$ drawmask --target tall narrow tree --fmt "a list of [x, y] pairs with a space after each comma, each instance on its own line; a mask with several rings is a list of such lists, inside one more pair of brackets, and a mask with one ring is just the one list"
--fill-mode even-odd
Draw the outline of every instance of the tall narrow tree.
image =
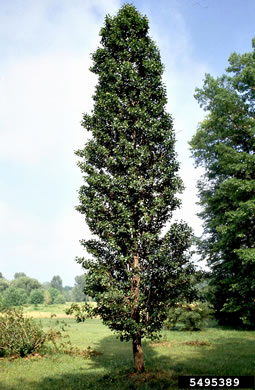
[[167, 307], [190, 291], [189, 276], [194, 267], [190, 264], [188, 250], [192, 241], [191, 231], [185, 223], [173, 223], [166, 235], [162, 237], [161, 232], [166, 222], [171, 219], [173, 211], [180, 206], [180, 201], [175, 195], [183, 189], [182, 180], [177, 176], [178, 166], [174, 149], [175, 140], [172, 119], [165, 109], [166, 101], [166, 90], [161, 80], [163, 71], [159, 50], [148, 34], [148, 20], [137, 11], [133, 5], [125, 4], [115, 17], [106, 16], [104, 26], [100, 31], [101, 45], [93, 55], [93, 65], [90, 70], [99, 77], [94, 96], [94, 107], [91, 115], [84, 114], [82, 125], [92, 133], [92, 137], [82, 150], [75, 152], [82, 160], [78, 164], [84, 175], [85, 184], [80, 188], [79, 194], [80, 204], [76, 209], [86, 216], [86, 221], [92, 232], [98, 236], [98, 240], [82, 240], [81, 243], [93, 257], [91, 260], [78, 259], [87, 271], [85, 293], [95, 298], [97, 306], [94, 310], [111, 329], [117, 332], [122, 341], [132, 339], [135, 371], [144, 371], [144, 363], [141, 341], [144, 336], [153, 337], [157, 335], [166, 317]]
[[215, 306], [217, 315], [221, 322], [255, 327], [255, 181], [255, 38], [252, 52], [241, 55], [234, 53], [229, 57], [229, 66], [226, 74], [216, 79], [207, 74], [202, 89], [197, 89], [195, 97], [208, 113], [207, 117], [200, 125], [191, 142], [192, 151], [197, 165], [204, 167], [205, 174], [198, 184], [200, 203], [203, 208], [201, 213], [204, 223], [204, 236], [201, 245], [201, 250], [212, 268], [212, 282], [214, 294], [213, 302]]

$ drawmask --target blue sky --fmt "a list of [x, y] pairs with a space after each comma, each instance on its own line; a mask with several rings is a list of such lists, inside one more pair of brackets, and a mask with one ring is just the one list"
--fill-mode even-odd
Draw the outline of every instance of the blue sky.
[[[60, 275], [64, 284], [73, 285], [75, 276], [82, 273], [80, 266], [75, 263], [74, 257], [84, 254], [78, 240], [90, 236], [83, 217], [73, 209], [77, 203], [77, 191], [82, 181], [73, 151], [81, 147], [86, 140], [86, 133], [80, 125], [83, 112], [89, 112], [93, 106], [91, 97], [96, 81], [95, 76], [89, 72], [90, 55], [100, 43], [98, 33], [103, 24], [105, 13], [114, 14], [124, 2], [117, 0], [25, 0], [0, 0], [0, 174], [0, 270], [7, 279], [12, 279], [15, 272], [24, 272], [42, 282], [50, 280], [53, 275]], [[196, 130], [197, 123], [203, 119], [204, 113], [193, 98], [195, 87], [201, 86], [205, 72], [215, 76], [223, 74], [230, 53], [234, 51], [241, 53], [251, 50], [251, 40], [255, 34], [254, 24], [255, 0], [137, 0], [132, 3], [150, 19], [151, 35], [159, 47], [165, 68], [164, 81], [167, 87], [168, 99], [167, 109], [173, 115], [177, 137], [176, 149], [181, 166], [180, 172], [186, 187], [183, 197], [183, 207], [175, 216], [187, 220], [197, 234], [201, 234], [201, 222], [196, 215], [198, 211], [195, 183], [202, 171], [195, 170], [189, 151], [188, 142]]]

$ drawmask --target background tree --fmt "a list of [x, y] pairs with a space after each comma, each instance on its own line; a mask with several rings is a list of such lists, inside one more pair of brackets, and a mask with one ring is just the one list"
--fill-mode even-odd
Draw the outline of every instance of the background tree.
[[10, 287], [4, 291], [2, 295], [3, 299], [3, 305], [5, 308], [13, 306], [21, 306], [28, 302], [27, 301], [28, 296], [26, 290], [22, 288], [18, 288]]
[[56, 289], [60, 291], [61, 293], [63, 290], [63, 283], [61, 277], [58, 275], [55, 276], [54, 275], [50, 283], [50, 285], [51, 287]]
[[22, 272], [18, 272], [14, 274], [14, 279], [17, 279], [21, 277], [26, 277], [28, 276], [24, 273]]
[[[27, 276], [20, 276], [10, 282], [10, 287], [17, 288], [21, 288], [26, 290], [27, 295], [31, 295], [30, 294], [33, 289], [37, 289], [42, 287], [38, 280], [31, 278]], [[17, 275], [16, 273], [15, 275]]]
[[66, 302], [71, 302], [73, 300], [72, 295], [72, 293], [73, 287], [69, 286], [64, 286], [63, 291], [63, 295], [65, 299]]
[[200, 247], [201, 253], [208, 258], [208, 262], [212, 269], [213, 300], [216, 310], [217, 317], [223, 322], [255, 326], [255, 157], [255, 39], [253, 39], [253, 52], [240, 55], [233, 53], [229, 59], [229, 66], [226, 70], [227, 74], [215, 79], [207, 73], [202, 90], [197, 88], [195, 97], [203, 108], [210, 113], [200, 125], [190, 144], [197, 165], [204, 168], [205, 174], [198, 184], [200, 203], [203, 209], [200, 215], [204, 222], [204, 235]]
[[161, 80], [163, 71], [159, 50], [149, 36], [148, 20], [137, 11], [134, 6], [127, 4], [121, 8], [116, 17], [106, 16], [104, 26], [100, 32], [102, 45], [93, 55], [93, 64], [91, 71], [99, 77], [94, 97], [94, 108], [91, 115], [84, 115], [82, 125], [92, 133], [92, 138], [83, 148], [75, 153], [84, 160], [79, 162], [79, 166], [85, 175], [85, 183], [79, 190], [80, 205], [76, 209], [86, 216], [87, 223], [93, 233], [98, 236], [98, 240], [80, 241], [94, 258], [89, 260], [79, 259], [87, 271], [85, 293], [95, 298], [97, 305], [93, 312], [101, 316], [103, 322], [116, 332], [122, 340], [132, 339], [135, 371], [144, 371], [144, 364], [141, 342], [143, 337], [156, 337], [166, 317], [167, 308], [183, 297], [190, 290], [189, 275], [193, 270], [186, 253], [191, 243], [191, 231], [185, 223], [173, 223], [168, 232], [162, 237], [161, 233], [165, 223], [171, 219], [173, 211], [180, 206], [180, 201], [175, 195], [183, 189], [182, 180], [177, 176], [178, 166], [174, 149], [175, 140], [172, 119], [165, 109], [166, 101], [166, 90]]
[[48, 290], [50, 294], [50, 304], [53, 304], [56, 298], [60, 293], [58, 289], [54, 288], [50, 287], [52, 288], [49, 288]]
[[72, 296], [74, 301], [77, 302], [86, 302], [88, 299], [84, 292], [85, 286], [85, 275], [79, 275], [75, 277], [75, 284], [73, 289], [72, 290]]
[[65, 298], [63, 294], [59, 294], [55, 297], [54, 302], [54, 304], [64, 304], [66, 302]]
[[9, 287], [9, 283], [6, 279], [2, 278], [0, 280], [0, 293], [7, 289]]
[[51, 296], [49, 290], [44, 290], [44, 298], [43, 302], [46, 306], [47, 305], [51, 304], [52, 298], [51, 300]]
[[0, 273], [0, 279], [4, 278], [4, 277], [1, 271]]
[[30, 294], [29, 299], [29, 303], [36, 304], [42, 304], [44, 301], [44, 290], [42, 289], [33, 289]]

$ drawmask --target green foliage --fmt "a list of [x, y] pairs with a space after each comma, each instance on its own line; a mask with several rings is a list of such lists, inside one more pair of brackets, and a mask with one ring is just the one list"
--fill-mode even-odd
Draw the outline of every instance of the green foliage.
[[58, 289], [51, 287], [50, 287], [48, 291], [49, 291], [50, 297], [50, 302], [48, 303], [52, 304], [56, 301], [55, 300], [60, 293]]
[[206, 327], [207, 327], [209, 319], [211, 318], [213, 311], [211, 306], [206, 302], [201, 302], [197, 301], [192, 303], [179, 303], [175, 305], [175, 307], [170, 308], [167, 313], [167, 319], [164, 324], [167, 329], [171, 329], [175, 328], [177, 324], [179, 325], [178, 329], [183, 330], [196, 331], [201, 330]]
[[27, 276], [22, 276], [23, 273], [19, 273], [20, 276], [10, 282], [10, 287], [13, 288], [21, 288], [25, 290], [26, 290], [27, 295], [31, 295], [30, 294], [33, 289], [38, 289], [42, 287], [38, 280], [31, 278]]
[[49, 291], [47, 290], [45, 290], [44, 293], [44, 298], [43, 302], [46, 306], [47, 305], [51, 304], [51, 296]]
[[14, 274], [14, 279], [17, 279], [21, 277], [26, 277], [28, 276], [24, 273], [22, 272], [18, 272]]
[[[61, 294], [59, 290], [55, 288], [48, 288], [50, 289], [45, 291], [48, 291], [49, 295], [49, 297], [47, 293], [45, 293], [44, 298], [44, 302], [47, 304], [61, 303], [65, 303], [65, 298], [63, 294]], [[47, 301], [48, 303], [45, 302]]]
[[229, 66], [226, 70], [227, 74], [215, 79], [207, 73], [202, 89], [197, 89], [195, 97], [203, 108], [209, 112], [206, 118], [200, 125], [190, 144], [197, 166], [203, 167], [205, 173], [198, 184], [200, 203], [203, 209], [200, 215], [204, 222], [204, 236], [200, 243], [200, 253], [207, 259], [212, 271], [212, 277], [211, 282], [213, 294], [212, 301], [215, 307], [217, 318], [223, 323], [255, 326], [255, 226], [254, 222], [255, 218], [255, 110], [254, 106], [255, 94], [255, 48], [253, 40], [253, 52], [240, 55], [233, 53], [229, 59]]
[[67, 302], [71, 302], [73, 300], [72, 293], [73, 288], [70, 286], [65, 286], [63, 289], [63, 294], [65, 298], [66, 303]]
[[59, 294], [54, 298], [54, 302], [52, 303], [57, 304], [64, 304], [66, 301], [64, 295], [60, 294]]
[[48, 293], [49, 291], [50, 297], [50, 304], [53, 304], [56, 298], [60, 293], [58, 289], [53, 288], [49, 288]]
[[90, 70], [99, 77], [94, 97], [94, 107], [91, 115], [84, 114], [82, 125], [93, 134], [83, 149], [75, 153], [82, 159], [78, 164], [84, 176], [85, 183], [80, 189], [78, 211], [83, 214], [90, 229], [99, 239], [80, 241], [92, 258], [78, 260], [88, 272], [86, 276], [85, 293], [94, 298], [98, 304], [93, 310], [94, 315], [100, 315], [104, 323], [116, 332], [122, 340], [126, 340], [145, 337], [156, 337], [166, 317], [166, 307], [183, 298], [191, 293], [190, 276], [194, 270], [189, 261], [190, 256], [189, 249], [192, 242], [191, 229], [184, 223], [173, 223], [163, 238], [160, 234], [166, 222], [171, 219], [173, 211], [180, 206], [180, 200], [175, 194], [182, 191], [183, 185], [177, 174], [179, 168], [174, 149], [175, 140], [172, 117], [166, 111], [166, 89], [162, 82], [163, 66], [158, 48], [149, 36], [149, 27], [147, 18], [141, 15], [132, 5], [126, 4], [121, 8], [116, 17], [106, 16], [104, 26], [100, 31], [101, 45], [92, 56], [93, 64]]
[[27, 293], [25, 289], [19, 288], [10, 287], [4, 291], [2, 295], [3, 297], [3, 306], [6, 308], [13, 306], [20, 306], [24, 305], [27, 301], [28, 295], [27, 297]]
[[40, 304], [44, 302], [44, 290], [42, 289], [35, 289], [31, 291], [29, 298], [29, 303], [36, 304]]
[[85, 275], [79, 275], [75, 277], [75, 283], [74, 287], [72, 291], [72, 296], [74, 301], [76, 302], [80, 302], [87, 301], [87, 297], [88, 298], [84, 293], [85, 285]]
[[63, 285], [61, 277], [58, 275], [55, 276], [54, 275], [50, 283], [51, 288], [53, 288], [59, 290], [61, 293], [63, 290]]
[[72, 303], [70, 307], [65, 310], [65, 313], [68, 315], [73, 315], [74, 313], [77, 322], [83, 322], [87, 319], [89, 318], [93, 318], [95, 314], [95, 309], [87, 303], [82, 304], [84, 305], [79, 305], [76, 303]]
[[9, 282], [3, 278], [0, 278], [0, 292], [2, 292], [8, 288], [9, 286]]
[[22, 311], [17, 309], [9, 309], [1, 313], [0, 320], [0, 355], [3, 356], [18, 355], [22, 357], [26, 356], [30, 354], [39, 350], [45, 342], [47, 337], [40, 327], [30, 318], [24, 318]]

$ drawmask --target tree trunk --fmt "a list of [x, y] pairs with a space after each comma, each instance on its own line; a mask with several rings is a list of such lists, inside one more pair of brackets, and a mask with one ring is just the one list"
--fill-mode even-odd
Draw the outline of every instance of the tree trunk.
[[[133, 336], [133, 350], [134, 366], [134, 370], [136, 373], [139, 372], [144, 372], [144, 360], [142, 348], [141, 343], [141, 337], [139, 333], [137, 335]], [[132, 317], [138, 324], [140, 320], [139, 305], [140, 282], [140, 276], [135, 274], [133, 277], [132, 288], [132, 289], [134, 296], [134, 304], [132, 312]], [[138, 253], [136, 253], [133, 258], [133, 268], [134, 272], [135, 270], [139, 271], [140, 267], [139, 266], [139, 258]]]
[[144, 372], [144, 360], [141, 342], [141, 337], [139, 336], [134, 336], [133, 339], [133, 351], [134, 365], [134, 369], [135, 373], [139, 373]]

